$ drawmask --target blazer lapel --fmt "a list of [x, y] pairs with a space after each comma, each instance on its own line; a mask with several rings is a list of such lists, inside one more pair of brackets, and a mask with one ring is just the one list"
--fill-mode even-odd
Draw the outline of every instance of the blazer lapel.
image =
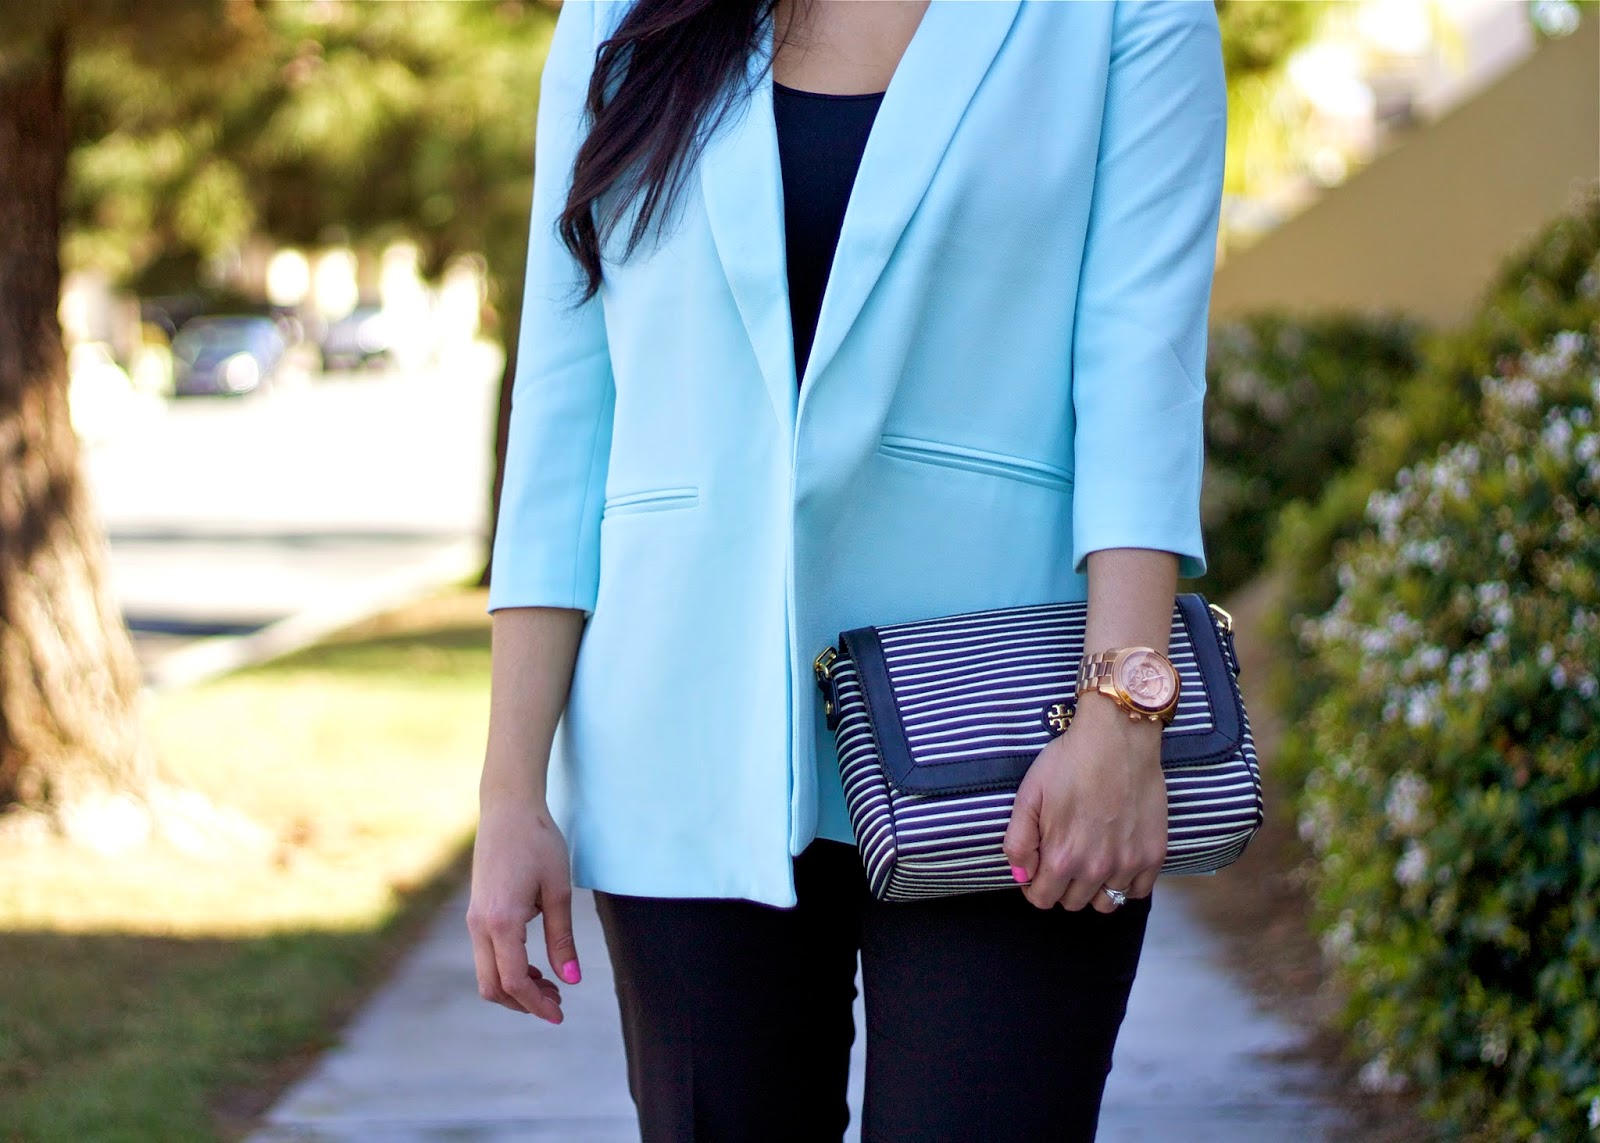
[[770, 31], [763, 50], [752, 53], [750, 78], [752, 89], [748, 102], [731, 110], [729, 119], [709, 140], [699, 162], [703, 198], [718, 256], [756, 356], [775, 411], [787, 435], [793, 431], [797, 391], [787, 285], [781, 175], [769, 75], [765, 75], [771, 48]]
[[872, 127], [845, 216], [800, 394], [801, 404], [840, 347], [887, 264], [902, 233], [919, 204], [962, 117], [1014, 21], [1021, 0], [986, 0], [979, 2], [932, 0], [894, 73]]
[[787, 284], [781, 174], [773, 110], [770, 72], [771, 36], [750, 61], [750, 97], [711, 138], [698, 164], [704, 202], [717, 252], [759, 365], [776, 415], [787, 434], [793, 434], [798, 402], [802, 404], [852, 326], [928, 186], [964, 112], [1013, 23], [1020, 0], [932, 0], [895, 71], [871, 131], [843, 223], [802, 387], [795, 376]]

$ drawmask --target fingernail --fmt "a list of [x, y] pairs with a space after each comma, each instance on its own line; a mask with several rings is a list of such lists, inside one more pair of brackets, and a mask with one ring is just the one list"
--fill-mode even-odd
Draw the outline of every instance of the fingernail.
[[1028, 871], [1023, 867], [1012, 865], [1011, 872], [1014, 880], [1021, 884], [1026, 884], [1029, 879]]
[[581, 972], [577, 960], [571, 960], [561, 966], [559, 972], [564, 982], [571, 984], [578, 984], [581, 980]]

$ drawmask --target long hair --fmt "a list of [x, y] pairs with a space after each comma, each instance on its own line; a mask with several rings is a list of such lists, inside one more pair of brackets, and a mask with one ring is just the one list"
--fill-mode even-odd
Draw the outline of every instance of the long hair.
[[594, 296], [602, 282], [601, 248], [623, 217], [633, 211], [621, 257], [627, 258], [666, 215], [707, 139], [740, 96], [750, 61], [774, 16], [776, 0], [637, 0], [611, 37], [599, 46], [586, 100], [590, 129], [576, 156], [569, 193], [558, 222], [560, 236], [587, 276], [584, 300]]

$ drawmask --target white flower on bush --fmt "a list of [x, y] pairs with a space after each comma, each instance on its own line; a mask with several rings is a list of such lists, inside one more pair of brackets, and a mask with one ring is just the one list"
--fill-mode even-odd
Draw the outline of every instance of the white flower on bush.
[[1347, 915], [1342, 917], [1321, 935], [1320, 944], [1324, 956], [1331, 961], [1340, 962], [1348, 960], [1355, 951], [1355, 927], [1350, 917]]
[[1427, 540], [1413, 540], [1403, 544], [1399, 550], [1399, 558], [1402, 564], [1436, 570], [1441, 569], [1445, 564], [1449, 554], [1449, 546], [1437, 538]]
[[1446, 692], [1454, 697], [1463, 693], [1482, 694], [1488, 690], [1492, 680], [1489, 654], [1482, 648], [1467, 651], [1450, 659], [1447, 669]]
[[1412, 831], [1421, 821], [1423, 808], [1430, 792], [1427, 782], [1418, 774], [1413, 771], [1402, 771], [1392, 781], [1385, 802], [1385, 814], [1396, 830], [1403, 833]]
[[1536, 351], [1525, 354], [1524, 359], [1526, 369], [1533, 377], [1544, 380], [1557, 376], [1571, 369], [1586, 346], [1587, 339], [1583, 333], [1576, 331], [1564, 331], [1556, 334], [1550, 339], [1543, 351]]
[[1326, 850], [1332, 838], [1333, 828], [1326, 812], [1321, 803], [1314, 803], [1299, 816], [1297, 826], [1300, 839], [1319, 852]]
[[1407, 1084], [1405, 1075], [1394, 1069], [1388, 1052], [1381, 1052], [1366, 1063], [1360, 1070], [1357, 1077], [1358, 1084], [1363, 1091], [1378, 1094], [1394, 1093], [1404, 1090]]
[[1509, 1039], [1504, 1029], [1494, 1029], [1484, 1033], [1480, 1040], [1479, 1049], [1480, 1060], [1498, 1067], [1504, 1065], [1509, 1053]]
[[1407, 725], [1415, 729], [1434, 725], [1442, 718], [1443, 706], [1441, 699], [1441, 689], [1438, 684], [1431, 683], [1412, 690], [1407, 699], [1405, 710], [1405, 720]]
[[1509, 598], [1509, 586], [1503, 581], [1491, 581], [1477, 585], [1474, 591], [1474, 595], [1481, 608], [1488, 608], [1499, 602]]
[[1369, 497], [1366, 513], [1369, 520], [1382, 530], [1393, 530], [1398, 524], [1408, 507], [1407, 499], [1402, 493], [1390, 493], [1380, 490], [1372, 493]]
[[1361, 634], [1361, 649], [1367, 656], [1377, 656], [1387, 653], [1393, 645], [1393, 640], [1389, 633], [1382, 630], [1369, 628]]
[[1558, 414], [1551, 414], [1541, 435], [1541, 442], [1554, 456], [1557, 460], [1566, 463], [1574, 436], [1574, 426], [1572, 421]]
[[[1536, 382], [1527, 376], [1502, 379], [1484, 378], [1482, 384], [1485, 395], [1510, 411], [1522, 411], [1536, 408], [1540, 400], [1540, 389]], [[1516, 458], [1508, 458], [1508, 472], [1512, 467], [1509, 461]]]
[[1412, 840], [1407, 845], [1395, 868], [1394, 875], [1397, 882], [1401, 885], [1407, 887], [1423, 882], [1428, 876], [1428, 853], [1425, 847]]

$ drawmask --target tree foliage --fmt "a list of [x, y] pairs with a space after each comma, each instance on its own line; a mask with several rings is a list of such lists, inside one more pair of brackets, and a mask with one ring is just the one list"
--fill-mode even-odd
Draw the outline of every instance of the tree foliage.
[[1231, 81], [1277, 71], [1292, 52], [1308, 41], [1319, 27], [1328, 5], [1325, 0], [1215, 0], [1222, 37], [1225, 70]]
[[75, 127], [65, 251], [68, 265], [106, 268], [124, 281], [173, 285], [205, 259], [225, 255], [253, 234], [286, 244], [311, 244], [332, 239], [377, 243], [402, 236], [418, 243], [431, 270], [460, 252], [481, 252], [508, 283], [520, 265], [526, 228], [539, 74], [553, 21], [549, 6], [516, 0], [392, 4], [374, 0], [318, 0], [309, 3], [226, 4], [227, 18], [192, 19], [176, 13], [164, 38], [152, 41], [146, 20], [80, 26], [68, 80]]
[[[128, 281], [193, 272], [198, 261], [225, 254], [253, 233], [292, 244], [311, 244], [335, 234], [359, 241], [405, 236], [420, 243], [430, 269], [464, 250], [484, 254], [500, 284], [514, 291], [525, 242], [538, 79], [553, 20], [553, 5], [525, 0], [318, 0], [219, 4], [177, 0], [51, 0], [46, 9], [65, 14], [78, 30], [69, 81], [76, 128], [66, 249], [68, 266], [99, 266]], [[1228, 73], [1236, 94], [1268, 80], [1321, 23], [1325, 0], [1216, 0]]]

